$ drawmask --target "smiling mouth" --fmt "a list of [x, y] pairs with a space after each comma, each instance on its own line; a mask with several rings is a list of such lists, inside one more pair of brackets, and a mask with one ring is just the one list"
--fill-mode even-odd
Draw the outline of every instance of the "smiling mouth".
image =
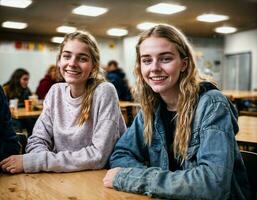
[[76, 75], [80, 74], [80, 72], [73, 70], [63, 70], [68, 74], [72, 75]]
[[161, 81], [167, 79], [167, 76], [153, 76], [155, 77], [150, 77], [151, 80], [156, 81]]

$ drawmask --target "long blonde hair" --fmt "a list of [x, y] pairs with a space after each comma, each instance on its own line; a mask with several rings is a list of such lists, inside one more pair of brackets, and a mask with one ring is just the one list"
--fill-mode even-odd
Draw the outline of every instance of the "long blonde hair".
[[93, 69], [92, 70], [88, 78], [85, 83], [86, 89], [86, 93], [82, 102], [81, 111], [80, 115], [77, 121], [78, 125], [80, 125], [80, 126], [88, 120], [89, 120], [94, 91], [97, 86], [101, 83], [105, 81], [104, 77], [100, 71], [100, 56], [99, 49], [97, 45], [97, 43], [94, 37], [89, 33], [88, 32], [76, 31], [76, 32], [68, 34], [65, 37], [59, 48], [59, 53], [57, 59], [57, 64], [59, 60], [60, 60], [63, 48], [66, 43], [71, 40], [77, 40], [87, 45], [89, 49], [90, 56], [92, 60]]
[[136, 46], [136, 64], [134, 72], [136, 77], [136, 82], [137, 82], [135, 90], [136, 96], [138, 96], [141, 103], [142, 109], [144, 113], [144, 138], [146, 144], [151, 145], [153, 130], [153, 122], [154, 110], [159, 102], [161, 96], [157, 93], [154, 93], [153, 91], [144, 80], [141, 73], [140, 56], [140, 46], [144, 40], [150, 37], [155, 37], [164, 38], [175, 45], [181, 59], [187, 59], [188, 61], [186, 69], [181, 73], [178, 81], [179, 83], [179, 92], [177, 114], [175, 135], [173, 148], [175, 156], [179, 158], [183, 161], [186, 157], [188, 148], [188, 144], [191, 136], [191, 127], [194, 114], [198, 99], [198, 95], [200, 87], [199, 83], [204, 80], [200, 76], [196, 67], [192, 49], [186, 38], [179, 30], [172, 26], [168, 25], [158, 25], [142, 33]]

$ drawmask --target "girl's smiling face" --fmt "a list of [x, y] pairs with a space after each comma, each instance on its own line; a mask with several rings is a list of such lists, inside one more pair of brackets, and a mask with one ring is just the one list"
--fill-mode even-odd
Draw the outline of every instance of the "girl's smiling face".
[[93, 68], [93, 66], [90, 52], [88, 46], [84, 43], [76, 39], [72, 40], [68, 40], [64, 46], [63, 47], [60, 58], [58, 62], [59, 68], [60, 66], [60, 71], [62, 75], [66, 82], [70, 84], [72, 86], [80, 86], [85, 85], [85, 83], [89, 76]]
[[140, 53], [140, 57], [141, 73], [146, 83], [151, 87], [153, 91], [160, 94], [161, 96], [166, 94], [173, 89], [177, 89], [178, 85], [178, 81], [180, 73], [185, 70], [187, 63], [186, 59], [181, 59], [180, 55], [176, 48], [175, 44], [171, 43], [171, 42], [164, 38], [158, 37], [153, 37], [153, 36], [144, 40], [141, 44], [139, 49]]

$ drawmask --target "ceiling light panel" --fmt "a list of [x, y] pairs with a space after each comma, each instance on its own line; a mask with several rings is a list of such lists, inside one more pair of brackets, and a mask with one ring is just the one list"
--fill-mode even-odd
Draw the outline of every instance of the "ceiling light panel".
[[32, 2], [32, 0], [0, 0], [0, 5], [3, 6], [11, 7], [20, 8], [25, 8], [29, 6]]
[[103, 14], [107, 12], [109, 10], [106, 8], [98, 7], [83, 5], [81, 6], [80, 6], [72, 10], [72, 13], [80, 15], [90, 16], [95, 17]]
[[10, 21], [6, 21], [2, 23], [2, 27], [6, 28], [15, 29], [24, 29], [28, 26], [27, 23], [18, 22]]
[[63, 42], [64, 38], [65, 37], [52, 37], [51, 40], [53, 43], [58, 43], [59, 44]]
[[155, 5], [154, 5], [147, 8], [146, 10], [149, 12], [151, 12], [161, 14], [170, 15], [175, 13], [180, 12], [186, 9], [186, 7], [181, 5], [170, 4], [164, 3], [160, 3]]
[[215, 28], [215, 32], [224, 34], [228, 34], [233, 33], [237, 31], [237, 28], [228, 26], [221, 26], [223, 27], [219, 27]]
[[225, 15], [209, 14], [204, 14], [197, 17], [198, 22], [199, 21], [212, 23], [222, 21], [228, 20], [229, 18], [229, 17]]
[[72, 33], [76, 31], [78, 29], [76, 27], [68, 26], [60, 26], [56, 28], [56, 31], [62, 33]]
[[157, 25], [157, 23], [148, 22], [145, 22], [138, 24], [137, 27], [139, 30], [147, 30]]
[[107, 34], [111, 36], [118, 36], [118, 37], [127, 35], [128, 33], [129, 32], [125, 29], [117, 28], [112, 28], [108, 30], [107, 29]]

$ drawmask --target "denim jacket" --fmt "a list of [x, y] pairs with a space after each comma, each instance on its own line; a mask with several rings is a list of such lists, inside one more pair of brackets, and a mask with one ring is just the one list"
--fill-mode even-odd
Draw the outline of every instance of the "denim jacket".
[[150, 146], [145, 144], [143, 135], [144, 130], [143, 114], [141, 110], [136, 117], [132, 125], [116, 144], [114, 151], [110, 159], [110, 164], [111, 168], [118, 167], [124, 168], [114, 177], [113, 186], [115, 189], [129, 192], [145, 194], [154, 197], [174, 199], [218, 199], [222, 200], [229, 199], [248, 199], [249, 186], [245, 167], [235, 139], [235, 135], [238, 131], [237, 118], [237, 113], [232, 104], [217, 90], [209, 90], [202, 95], [199, 100], [194, 117], [192, 127], [192, 133], [188, 148], [187, 159], [183, 162], [181, 166], [183, 170], [169, 171], [169, 163], [165, 137], [165, 131], [160, 116], [160, 104], [156, 110], [154, 118], [154, 124], [152, 142]]

